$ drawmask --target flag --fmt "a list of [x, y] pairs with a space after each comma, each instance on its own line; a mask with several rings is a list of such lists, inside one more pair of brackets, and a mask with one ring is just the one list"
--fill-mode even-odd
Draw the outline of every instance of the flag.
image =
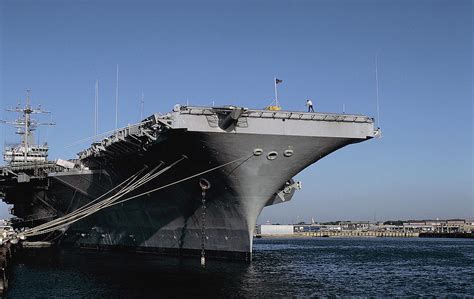
[[281, 80], [277, 78], [275, 78], [275, 83], [277, 84], [282, 83], [282, 80]]

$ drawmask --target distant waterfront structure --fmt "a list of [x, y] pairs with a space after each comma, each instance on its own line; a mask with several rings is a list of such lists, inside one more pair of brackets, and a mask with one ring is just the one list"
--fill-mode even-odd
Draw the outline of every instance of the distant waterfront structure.
[[258, 230], [258, 233], [262, 235], [290, 235], [294, 234], [294, 225], [276, 225], [268, 224], [266, 225], [261, 225]]
[[360, 233], [368, 233], [372, 232], [383, 233], [407, 233], [411, 234], [430, 233], [450, 234], [463, 233], [474, 233], [474, 219], [418, 220], [374, 222], [366, 221], [339, 221], [318, 223], [313, 220], [311, 224], [300, 223], [296, 224], [286, 224], [282, 225], [276, 224], [265, 224], [257, 227], [257, 235], [268, 236], [288, 236], [300, 233], [320, 232], [343, 233], [352, 233], [349, 235], [371, 235], [369, 234], [357, 234]]

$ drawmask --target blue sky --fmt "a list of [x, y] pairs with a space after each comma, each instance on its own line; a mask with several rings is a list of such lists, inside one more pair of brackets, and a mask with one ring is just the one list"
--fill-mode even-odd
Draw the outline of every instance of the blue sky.
[[[176, 102], [207, 106], [214, 101], [218, 105], [231, 104], [257, 108], [265, 107], [273, 97], [273, 76], [277, 76], [284, 81], [279, 87], [281, 103], [285, 109], [303, 110], [306, 97], [311, 97], [317, 111], [336, 112], [358, 113], [376, 116], [375, 95], [375, 56], [378, 55], [380, 114], [383, 138], [347, 147], [330, 155], [298, 175], [304, 187], [290, 203], [266, 208], [258, 221], [282, 222], [347, 219], [356, 220], [467, 217], [474, 217], [473, 188], [472, 21], [473, 5], [470, 1], [148, 1], [48, 1], [0, 0], [0, 104], [2, 109], [11, 106], [24, 97], [26, 89], [31, 89], [33, 103], [40, 103], [51, 111], [57, 127], [40, 130], [40, 139], [49, 139], [51, 158], [71, 158], [85, 145], [67, 146], [78, 140], [92, 135], [94, 131], [94, 81], [100, 81], [100, 131], [104, 132], [114, 128], [115, 67], [120, 66], [119, 125], [136, 122], [140, 114], [139, 97], [144, 92], [146, 114], [169, 111]], [[16, 140], [10, 127], [1, 127], [0, 139], [7, 142]], [[1, 111], [2, 119], [15, 117]]]

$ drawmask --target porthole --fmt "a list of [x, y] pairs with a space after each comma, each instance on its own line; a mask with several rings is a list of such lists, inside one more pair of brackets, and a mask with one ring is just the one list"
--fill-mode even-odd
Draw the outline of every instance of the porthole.
[[254, 148], [253, 155], [256, 156], [260, 156], [263, 152], [263, 150], [259, 148], [255, 149]]
[[278, 154], [276, 151], [272, 151], [267, 154], [267, 159], [269, 160], [273, 160], [277, 158]]
[[289, 150], [285, 150], [284, 152], [284, 156], [287, 157], [291, 157], [293, 154], [293, 150], [287, 149]]

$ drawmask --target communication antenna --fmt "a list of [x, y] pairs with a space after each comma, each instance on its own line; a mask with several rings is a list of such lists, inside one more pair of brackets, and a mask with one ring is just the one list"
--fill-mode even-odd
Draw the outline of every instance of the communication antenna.
[[[47, 145], [47, 140], [49, 140], [49, 126], [46, 127], [46, 133], [45, 142]], [[50, 124], [54, 124], [53, 119], [53, 117], [51, 113], [50, 114]]]
[[141, 95], [140, 110], [140, 120], [138, 121], [142, 121], [143, 119], [144, 102], [144, 94], [142, 91]]
[[99, 82], [100, 81], [96, 80], [95, 85], [95, 108], [94, 127], [94, 135], [96, 136], [98, 135], [99, 127]]
[[119, 66], [117, 63], [116, 70], [116, 85], [115, 102], [115, 130], [117, 130], [118, 126], [118, 102], [119, 84]]
[[376, 89], [376, 101], [377, 119], [377, 124], [380, 129], [381, 126], [380, 118], [379, 105], [379, 93], [378, 74], [378, 52], [375, 57], [375, 71]]

